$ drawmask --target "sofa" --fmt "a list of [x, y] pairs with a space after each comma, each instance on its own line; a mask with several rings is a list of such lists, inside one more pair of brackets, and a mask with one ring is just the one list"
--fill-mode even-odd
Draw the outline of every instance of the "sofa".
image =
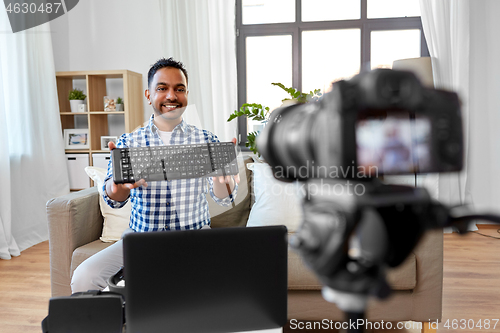
[[[48, 200], [46, 208], [48, 220], [50, 256], [51, 284], [52, 297], [71, 295], [70, 284], [72, 273], [81, 262], [95, 253], [109, 246], [113, 242], [103, 238], [104, 219], [97, 186]], [[428, 232], [404, 263], [388, 272], [388, 281], [394, 291], [389, 299], [382, 301], [370, 300], [366, 315], [370, 321], [402, 321], [433, 322], [441, 319], [442, 309], [443, 249], [443, 231]], [[293, 206], [300, 211], [300, 206], [293, 202], [282, 192], [275, 191], [281, 186], [289, 186], [269, 178], [270, 170], [265, 163], [254, 162], [251, 158], [239, 160], [241, 180], [235, 205], [232, 209], [225, 210], [210, 204], [210, 210], [212, 218], [212, 228], [231, 227], [251, 227], [264, 221], [264, 224], [285, 224], [292, 234], [297, 228], [301, 218], [289, 214]], [[321, 292], [321, 286], [315, 276], [304, 264], [302, 260], [293, 250], [289, 250], [288, 259], [288, 318], [303, 321], [321, 321], [325, 319], [336, 321], [344, 321], [344, 314], [335, 305], [324, 301]], [[265, 170], [260, 173], [256, 170]]]

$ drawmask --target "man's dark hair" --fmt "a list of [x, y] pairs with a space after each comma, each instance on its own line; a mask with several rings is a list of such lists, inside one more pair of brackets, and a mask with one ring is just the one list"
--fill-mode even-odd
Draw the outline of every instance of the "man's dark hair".
[[152, 65], [148, 73], [148, 87], [149, 87], [152, 81], [155, 74], [159, 69], [167, 67], [171, 67], [179, 69], [182, 71], [186, 78], [186, 83], [188, 83], [188, 74], [186, 68], [185, 68], [183, 63], [175, 60], [171, 57], [167, 59], [163, 58], [159, 59], [156, 63]]

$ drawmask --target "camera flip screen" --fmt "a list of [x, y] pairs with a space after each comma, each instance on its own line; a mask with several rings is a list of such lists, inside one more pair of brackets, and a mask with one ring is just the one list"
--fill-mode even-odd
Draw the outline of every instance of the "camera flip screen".
[[363, 119], [358, 121], [356, 127], [357, 159], [358, 167], [363, 167], [374, 175], [374, 173], [381, 174], [407, 174], [417, 172], [427, 172], [431, 171], [431, 125], [428, 118], [422, 118], [410, 119], [408, 113], [393, 113], [382, 119], [372, 118]]

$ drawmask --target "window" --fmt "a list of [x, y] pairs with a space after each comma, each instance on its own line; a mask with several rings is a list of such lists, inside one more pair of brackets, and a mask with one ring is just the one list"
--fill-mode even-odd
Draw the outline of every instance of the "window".
[[[363, 71], [375, 68], [391, 68], [393, 60], [430, 55], [425, 42], [420, 16], [419, 0], [236, 0], [237, 55], [238, 67], [238, 103], [260, 103], [273, 109], [281, 105], [281, 100], [287, 96], [280, 88], [271, 85], [272, 82], [279, 82], [305, 92], [317, 89], [327, 92], [332, 82], [343, 79], [347, 79]], [[241, 118], [239, 122], [240, 143], [244, 145], [247, 133], [261, 129], [261, 124], [251, 122]]]

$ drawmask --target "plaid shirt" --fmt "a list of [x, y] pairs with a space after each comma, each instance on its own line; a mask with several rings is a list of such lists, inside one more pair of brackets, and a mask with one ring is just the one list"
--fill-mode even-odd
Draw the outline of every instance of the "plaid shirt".
[[[139, 187], [130, 191], [129, 199], [123, 202], [114, 201], [106, 195], [105, 184], [103, 188], [103, 197], [109, 206], [116, 208], [123, 207], [130, 198], [131, 202], [130, 228], [138, 232], [148, 231], [171, 230], [198, 229], [210, 223], [209, 209], [206, 195], [208, 191], [216, 203], [223, 206], [229, 206], [236, 196], [237, 190], [237, 183], [231, 195], [223, 199], [217, 198], [213, 192], [213, 182], [212, 177], [204, 178], [185, 179], [166, 181], [149, 181], [147, 187]], [[123, 134], [117, 142], [117, 148], [151, 146], [164, 145], [153, 122], [155, 116], [151, 116], [148, 125], [131, 133]], [[218, 138], [210, 132], [187, 124], [184, 120], [172, 130], [170, 144], [191, 144], [211, 142], [219, 142]], [[112, 177], [112, 161], [109, 161], [105, 182]]]

